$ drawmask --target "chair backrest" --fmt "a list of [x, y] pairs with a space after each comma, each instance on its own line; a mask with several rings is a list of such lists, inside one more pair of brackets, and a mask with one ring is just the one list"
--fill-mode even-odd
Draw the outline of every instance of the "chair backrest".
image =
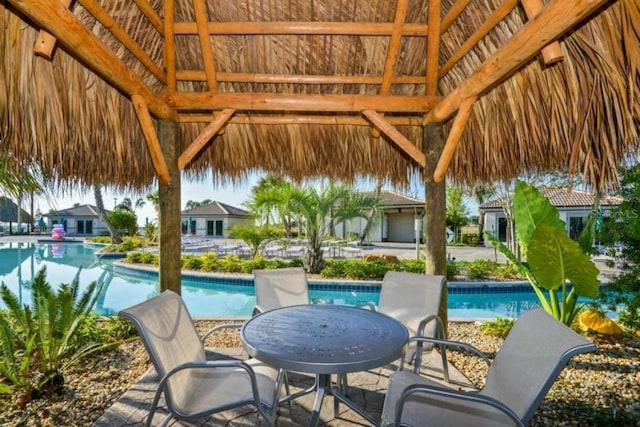
[[[378, 311], [394, 318], [402, 323], [408, 328], [410, 335], [416, 335], [420, 321], [430, 315], [437, 315], [440, 305], [441, 297], [446, 281], [446, 277], [437, 275], [426, 275], [406, 272], [388, 271], [383, 279], [378, 307]], [[434, 336], [436, 322], [430, 322], [424, 332], [424, 336]]]
[[495, 398], [509, 407], [521, 418], [525, 425], [529, 422], [550, 388], [571, 357], [578, 354], [596, 350], [595, 345], [552, 317], [543, 308], [528, 311], [521, 315], [508, 335], [490, 367], [484, 387], [479, 393]]
[[[160, 378], [164, 376], [174, 368], [183, 363], [206, 360], [204, 347], [196, 330], [191, 317], [181, 297], [172, 291], [167, 290], [159, 295], [139, 304], [120, 311], [120, 316], [131, 320], [136, 326], [142, 341]], [[190, 389], [191, 379], [185, 370], [185, 374], [174, 375], [167, 383], [166, 396], [169, 405], [183, 404], [179, 401], [189, 394], [185, 391]]]
[[304, 304], [310, 304], [310, 299], [305, 269], [301, 267], [299, 268], [285, 268], [279, 269], [257, 270], [253, 270], [256, 299], [256, 303], [262, 310], [266, 311], [285, 306]]

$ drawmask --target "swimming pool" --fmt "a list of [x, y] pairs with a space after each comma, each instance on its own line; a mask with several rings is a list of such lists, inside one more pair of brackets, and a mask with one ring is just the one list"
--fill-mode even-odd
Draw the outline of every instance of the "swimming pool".
[[[95, 308], [96, 312], [106, 315], [115, 314], [121, 309], [145, 300], [158, 293], [157, 274], [114, 266], [110, 260], [98, 260], [94, 253], [100, 246], [68, 242], [61, 243], [9, 242], [0, 244], [0, 278], [25, 304], [31, 301], [30, 282], [42, 267], [47, 267], [47, 280], [54, 286], [64, 282], [69, 284], [81, 266], [80, 283], [85, 286], [93, 280], [104, 280], [105, 285]], [[227, 276], [213, 278], [195, 274], [183, 275], [182, 286], [182, 295], [193, 316], [249, 316], [255, 304], [252, 277]], [[537, 298], [527, 285], [506, 287], [487, 284], [468, 285], [461, 283], [451, 282], [449, 286], [448, 305], [450, 318], [478, 318], [517, 317], [523, 312], [538, 305]], [[312, 300], [321, 299], [334, 303], [351, 305], [367, 303], [377, 304], [379, 295], [379, 283], [321, 282], [310, 280], [310, 295]]]

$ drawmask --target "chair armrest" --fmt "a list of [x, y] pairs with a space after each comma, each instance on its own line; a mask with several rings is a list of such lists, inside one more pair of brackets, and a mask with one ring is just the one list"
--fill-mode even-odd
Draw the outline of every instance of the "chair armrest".
[[[417, 331], [417, 336], [425, 337], [425, 329], [428, 324], [435, 321], [435, 334], [433, 338], [440, 339], [445, 339], [443, 322], [439, 316], [435, 314], [433, 314], [426, 317], [419, 323]], [[423, 343], [422, 341], [418, 341], [417, 344], [415, 358], [415, 364], [418, 368], [422, 363]], [[446, 360], [443, 355], [443, 367], [448, 376]], [[431, 347], [428, 348], [431, 350]]]
[[496, 399], [473, 392], [467, 392], [441, 387], [419, 384], [414, 384], [405, 388], [396, 404], [395, 425], [399, 427], [405, 402], [410, 397], [417, 394], [428, 394], [434, 396], [439, 396], [452, 399], [458, 399], [475, 403], [481, 405], [486, 405], [499, 410], [509, 417], [517, 427], [525, 427], [525, 425], [519, 417], [508, 407]]
[[377, 309], [375, 305], [371, 303], [365, 303], [363, 304], [355, 305], [354, 307], [358, 308], [367, 309], [375, 312]]
[[228, 324], [224, 324], [218, 325], [212, 328], [205, 333], [201, 338], [201, 342], [203, 342], [204, 343], [207, 338], [218, 331], [224, 329], [239, 329], [242, 327], [243, 323], [230, 323]]
[[263, 307], [259, 305], [255, 305], [252, 311], [252, 316], [254, 316], [258, 314], [262, 313], [266, 311]]

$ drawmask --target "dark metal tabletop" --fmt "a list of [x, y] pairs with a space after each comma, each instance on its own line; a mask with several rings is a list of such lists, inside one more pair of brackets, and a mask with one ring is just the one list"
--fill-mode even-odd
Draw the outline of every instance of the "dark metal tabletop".
[[386, 315], [369, 310], [354, 307], [328, 304], [315, 304], [284, 307], [259, 314], [247, 321], [243, 327], [241, 336], [243, 344], [250, 355], [272, 366], [292, 371], [321, 374], [337, 374], [361, 371], [382, 366], [401, 357], [408, 339], [408, 331], [401, 323]]

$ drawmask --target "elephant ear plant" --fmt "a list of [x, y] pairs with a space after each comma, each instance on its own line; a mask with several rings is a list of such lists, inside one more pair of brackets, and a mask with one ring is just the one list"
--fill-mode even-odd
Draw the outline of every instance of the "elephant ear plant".
[[7, 310], [0, 310], [0, 337], [2, 341], [0, 351], [0, 393], [22, 392], [26, 401], [45, 393], [49, 394], [61, 392], [64, 383], [63, 372], [89, 354], [105, 347], [104, 343], [90, 342], [80, 334], [81, 330], [89, 318], [102, 288], [97, 282], [91, 282], [80, 295], [79, 272], [70, 284], [62, 284], [55, 291], [46, 280], [46, 269], [42, 268], [32, 281], [31, 288], [32, 300], [30, 306], [21, 305], [15, 294], [3, 283], [0, 287], [0, 296]]
[[570, 326], [582, 308], [577, 302], [579, 296], [596, 298], [599, 292], [598, 269], [587, 254], [582, 251], [578, 243], [574, 241], [567, 235], [564, 222], [560, 220], [558, 211], [537, 189], [519, 180], [516, 186], [514, 197], [514, 217], [519, 246], [524, 262], [493, 236], [485, 232], [485, 236], [493, 246], [497, 247], [530, 283], [544, 309], [562, 323]]

